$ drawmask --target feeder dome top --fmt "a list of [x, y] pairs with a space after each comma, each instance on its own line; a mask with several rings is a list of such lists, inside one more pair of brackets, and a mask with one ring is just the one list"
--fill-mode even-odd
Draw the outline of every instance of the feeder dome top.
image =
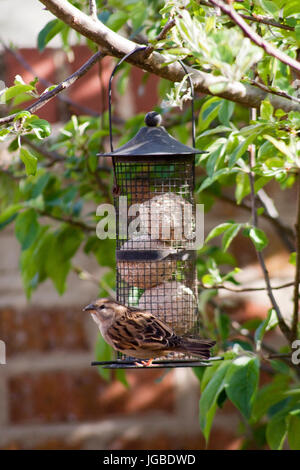
[[159, 114], [155, 112], [149, 112], [145, 117], [146, 127], [142, 127], [134, 137], [125, 144], [112, 152], [97, 155], [104, 156], [148, 156], [171, 155], [187, 155], [203, 153], [202, 151], [181, 143], [170, 135], [163, 126], [160, 126], [161, 118]]

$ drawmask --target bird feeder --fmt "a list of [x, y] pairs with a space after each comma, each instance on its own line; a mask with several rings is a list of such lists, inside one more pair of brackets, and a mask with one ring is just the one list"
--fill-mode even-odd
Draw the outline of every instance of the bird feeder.
[[[147, 310], [171, 327], [176, 334], [200, 337], [200, 322], [197, 297], [196, 253], [191, 235], [195, 228], [195, 203], [194, 199], [195, 155], [202, 152], [192, 147], [182, 144], [170, 135], [160, 123], [161, 119], [156, 113], [148, 113], [145, 118], [145, 124], [131, 140], [116, 150], [113, 149], [111, 122], [111, 82], [116, 69], [130, 54], [128, 54], [117, 65], [113, 71], [109, 84], [109, 111], [111, 151], [103, 156], [112, 157], [115, 181], [116, 241], [117, 278], [116, 283], [116, 300], [124, 305]], [[153, 362], [153, 367], [185, 367], [206, 365], [210, 362], [172, 353], [163, 359], [158, 359]], [[132, 368], [137, 360], [119, 354], [115, 361], [94, 362], [107, 368]], [[193, 146], [195, 143], [195, 130], [193, 104], [192, 100], [192, 112]], [[193, 98], [192, 82], [188, 76], [190, 83]]]

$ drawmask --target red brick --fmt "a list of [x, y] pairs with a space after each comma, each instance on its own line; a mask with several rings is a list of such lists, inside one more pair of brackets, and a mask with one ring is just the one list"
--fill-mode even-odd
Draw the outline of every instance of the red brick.
[[9, 308], [0, 310], [0, 338], [6, 342], [8, 356], [18, 353], [38, 351], [43, 352], [47, 352], [60, 350], [64, 351], [81, 350], [88, 350], [88, 345], [84, 328], [84, 319], [80, 313], [70, 309], [59, 310], [57, 309], [41, 309], [33, 308], [22, 311], [15, 311]]
[[156, 379], [162, 374], [158, 371], [137, 371], [128, 373], [129, 388], [124, 387], [120, 382], [114, 381], [107, 383], [101, 378], [96, 370], [82, 370], [74, 372], [56, 372], [24, 374], [11, 378], [9, 383], [10, 411], [10, 418], [12, 423], [45, 423], [83, 421], [93, 421], [117, 415], [124, 415], [155, 410], [173, 411], [174, 405], [174, 398], [172, 374], [168, 374], [161, 382], [157, 383]]
[[12, 442], [6, 444], [1, 450], [81, 450], [81, 443], [69, 443], [67, 440], [54, 438], [43, 441], [40, 442], [34, 446], [27, 446], [19, 442], [12, 441]]
[[146, 435], [139, 438], [128, 438], [122, 437], [118, 438], [111, 443], [109, 447], [110, 450], [202, 450], [206, 449], [211, 450], [236, 450], [240, 448], [242, 442], [242, 438], [237, 438], [231, 430], [225, 431], [218, 429], [212, 430], [210, 441], [207, 447], [203, 435], [199, 433], [198, 435], [189, 438], [184, 436], [176, 437], [172, 437], [162, 434], [148, 439]]

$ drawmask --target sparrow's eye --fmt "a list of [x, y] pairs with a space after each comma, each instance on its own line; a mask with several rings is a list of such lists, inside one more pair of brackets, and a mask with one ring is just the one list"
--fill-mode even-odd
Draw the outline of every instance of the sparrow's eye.
[[98, 308], [100, 309], [104, 309], [105, 307], [105, 305], [103, 304]]

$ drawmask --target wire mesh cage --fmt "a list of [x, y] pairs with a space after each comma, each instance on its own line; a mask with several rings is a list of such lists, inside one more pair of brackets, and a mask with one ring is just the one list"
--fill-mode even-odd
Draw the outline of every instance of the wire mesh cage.
[[[116, 237], [116, 252], [117, 270], [116, 291], [117, 301], [127, 306], [148, 311], [164, 322], [178, 335], [200, 337], [201, 323], [198, 307], [196, 256], [193, 248], [196, 219], [194, 193], [195, 154], [202, 153], [193, 147], [186, 146], [174, 139], [160, 124], [160, 117], [154, 112], [146, 114], [146, 126], [141, 128], [135, 137], [117, 150], [113, 150], [111, 129], [111, 152], [104, 155], [112, 157], [115, 181]], [[208, 365], [210, 362], [180, 353], [171, 353], [167, 357], [155, 359], [153, 367], [178, 367]], [[124, 368], [135, 367], [136, 360], [119, 353], [115, 361], [93, 363], [109, 368], [120, 367]], [[111, 80], [109, 94], [109, 115], [111, 124]], [[193, 115], [193, 145], [194, 143], [194, 119]]]

